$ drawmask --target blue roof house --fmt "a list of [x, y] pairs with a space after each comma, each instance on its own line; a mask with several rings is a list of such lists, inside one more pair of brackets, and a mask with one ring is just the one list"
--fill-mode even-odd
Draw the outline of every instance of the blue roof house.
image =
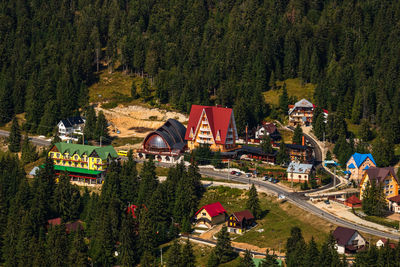
[[367, 169], [371, 167], [376, 167], [376, 163], [371, 154], [366, 154], [354, 153], [351, 157], [346, 164], [346, 171], [349, 175], [349, 180], [353, 180], [359, 183]]

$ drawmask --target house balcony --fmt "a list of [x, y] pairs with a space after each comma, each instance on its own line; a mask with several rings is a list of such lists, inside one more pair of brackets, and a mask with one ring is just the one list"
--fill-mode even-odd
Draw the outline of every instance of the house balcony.
[[200, 133], [199, 132], [198, 137], [203, 138], [211, 139], [212, 138], [211, 134], [202, 134]]
[[210, 132], [210, 128], [208, 127], [200, 127], [200, 131], [205, 131]]
[[204, 144], [211, 144], [214, 143], [210, 140], [197, 140], [197, 143]]

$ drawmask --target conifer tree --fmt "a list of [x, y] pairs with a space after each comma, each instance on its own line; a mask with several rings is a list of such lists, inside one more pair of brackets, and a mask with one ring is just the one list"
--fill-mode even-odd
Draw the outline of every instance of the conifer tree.
[[262, 139], [261, 148], [264, 153], [269, 154], [273, 153], [273, 149], [271, 143], [271, 139], [269, 135], [265, 133]]
[[174, 241], [168, 252], [168, 256], [166, 264], [167, 267], [173, 267], [180, 266], [181, 258], [182, 258], [181, 251], [181, 246], [176, 239]]
[[302, 235], [300, 228], [294, 226], [291, 230], [291, 236], [287, 239], [286, 248], [286, 258], [287, 256], [286, 262], [287, 266], [303, 266], [304, 264], [306, 252], [306, 244]]
[[133, 81], [131, 87], [131, 96], [133, 99], [137, 99], [138, 98], [138, 94], [136, 86], [135, 81]]
[[97, 117], [94, 109], [93, 106], [89, 106], [86, 113], [86, 120], [84, 130], [84, 135], [85, 139], [90, 140], [95, 138], [96, 136], [96, 131]]
[[207, 267], [217, 267], [219, 264], [219, 259], [217, 255], [216, 254], [215, 250], [212, 250], [208, 259], [207, 263]]
[[318, 117], [316, 119], [315, 127], [313, 127], [315, 136], [320, 140], [323, 140], [325, 133], [325, 118], [323, 113], [320, 113]]
[[95, 129], [96, 135], [96, 139], [98, 139], [102, 138], [102, 140], [106, 140], [109, 138], [108, 129], [108, 123], [104, 115], [103, 111], [100, 111], [97, 118], [96, 125], [96, 131]]
[[156, 189], [158, 185], [158, 181], [155, 170], [155, 166], [154, 162], [152, 158], [148, 159], [150, 160], [144, 162], [142, 169], [140, 173], [141, 181], [139, 186], [138, 197], [138, 203], [141, 204], [148, 204], [152, 194]]
[[70, 233], [72, 236], [71, 248], [69, 252], [68, 259], [68, 264], [71, 266], [76, 266], [81, 267], [88, 266], [89, 264], [88, 260], [87, 247], [84, 240], [84, 232], [79, 227], [76, 232]]
[[26, 135], [24, 138], [21, 151], [22, 151], [21, 156], [21, 161], [25, 164], [36, 161], [38, 158], [38, 154], [36, 151], [36, 147], [32, 144], [31, 143], [28, 136]]
[[54, 200], [57, 211], [60, 215], [64, 222], [67, 222], [73, 219], [77, 219], [79, 214], [80, 200], [80, 195], [79, 191], [75, 186], [70, 183], [69, 175], [65, 173], [60, 175], [59, 179], [59, 183], [58, 183], [54, 192]]
[[316, 242], [315, 242], [313, 237], [312, 237], [307, 247], [307, 251], [305, 259], [305, 262], [306, 266], [313, 267], [319, 267], [320, 265], [318, 259], [319, 255], [319, 251]]
[[278, 267], [279, 265], [278, 261], [277, 260], [277, 256], [274, 252], [272, 255], [270, 254], [268, 248], [266, 251], [266, 256], [260, 264], [260, 267]]
[[156, 245], [156, 238], [155, 233], [153, 227], [153, 223], [150, 218], [149, 213], [147, 210], [148, 209], [144, 207], [140, 209], [139, 214], [139, 246], [140, 250], [144, 253], [147, 252], [153, 254], [155, 251]]
[[15, 153], [20, 151], [21, 149], [21, 133], [20, 128], [18, 122], [18, 120], [15, 116], [12, 121], [12, 123], [10, 133], [8, 139], [8, 143], [9, 143], [8, 147], [9, 151], [13, 152]]
[[250, 250], [248, 250], [246, 249], [245, 253], [243, 258], [240, 259], [240, 263], [239, 263], [238, 267], [255, 267], [255, 265], [252, 258]]
[[196, 259], [193, 250], [193, 248], [189, 240], [188, 238], [183, 246], [181, 257], [180, 266], [185, 267], [195, 267], [196, 265]]
[[64, 266], [68, 265], [68, 260], [69, 248], [68, 239], [66, 233], [66, 229], [64, 224], [58, 226], [58, 225], [51, 227], [48, 234], [47, 243], [47, 255], [49, 262], [51, 266]]
[[284, 164], [289, 162], [289, 157], [287, 152], [287, 148], [285, 144], [282, 139], [280, 146], [280, 148], [277, 155], [276, 160], [277, 164]]
[[150, 96], [150, 91], [149, 84], [147, 79], [144, 79], [141, 86], [141, 96], [146, 102]]
[[361, 125], [359, 133], [360, 137], [362, 141], [366, 142], [370, 141], [372, 137], [372, 133], [370, 129], [370, 126], [367, 120], [365, 119], [364, 118], [361, 122]]
[[302, 143], [303, 132], [299, 124], [298, 124], [295, 129], [294, 132], [292, 139], [292, 143], [294, 144], [298, 144], [301, 145]]
[[261, 215], [262, 211], [260, 205], [259, 199], [258, 198], [258, 194], [255, 186], [252, 184], [251, 188], [249, 191], [249, 197], [246, 203], [246, 208], [251, 211], [251, 212], [256, 219], [259, 219]]
[[314, 130], [315, 128], [316, 122], [318, 117], [322, 112], [323, 114], [323, 110], [319, 107], [316, 107], [313, 112], [312, 122], [312, 126]]
[[218, 259], [218, 264], [224, 263], [229, 261], [236, 257], [236, 253], [233, 250], [231, 246], [231, 242], [227, 228], [226, 226], [223, 226], [219, 233], [218, 231], [217, 238], [217, 243], [214, 249], [213, 250], [215, 254]]
[[288, 109], [289, 99], [286, 87], [286, 83], [284, 83], [283, 86], [282, 93], [279, 98], [279, 108], [281, 112], [281, 114], [286, 115], [287, 115]]
[[121, 243], [119, 250], [120, 251], [119, 258], [120, 264], [123, 266], [135, 266], [138, 262], [139, 258], [138, 257], [137, 234], [136, 232], [137, 228], [134, 220], [130, 213], [123, 217], [121, 228], [120, 238], [119, 239]]

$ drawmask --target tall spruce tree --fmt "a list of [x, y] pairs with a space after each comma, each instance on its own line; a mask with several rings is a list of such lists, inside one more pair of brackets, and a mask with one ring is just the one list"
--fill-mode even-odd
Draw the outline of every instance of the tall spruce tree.
[[251, 251], [246, 249], [245, 253], [243, 258], [240, 259], [240, 264], [239, 262], [238, 267], [256, 267], [256, 266], [252, 258]]
[[213, 250], [218, 259], [219, 264], [228, 262], [229, 261], [236, 257], [237, 255], [233, 250], [230, 239], [229, 234], [227, 231], [227, 227], [223, 225], [222, 229], [218, 233], [216, 237], [217, 237], [217, 243]]
[[298, 144], [301, 145], [302, 143], [303, 132], [299, 124], [298, 124], [295, 129], [294, 132], [292, 139], [292, 143], [294, 144]]
[[104, 111], [100, 111], [97, 118], [96, 125], [96, 131], [95, 129], [96, 134], [95, 136], [97, 140], [100, 140], [100, 137], [103, 141], [108, 141], [109, 136], [108, 129], [108, 123], [103, 112]]
[[282, 90], [282, 94], [279, 97], [279, 107], [280, 111], [283, 115], [287, 115], [288, 109], [289, 99], [286, 86], [286, 82], [285, 84], [284, 82]]
[[97, 118], [96, 113], [93, 107], [94, 106], [89, 106], [86, 112], [86, 120], [84, 130], [84, 135], [85, 139], [90, 140], [95, 138], [96, 136], [96, 130]]
[[194, 253], [193, 248], [189, 240], [188, 238], [183, 246], [180, 263], [180, 266], [185, 267], [195, 267], [196, 265], [196, 259]]
[[174, 241], [168, 252], [168, 258], [167, 256], [166, 266], [169, 267], [173, 267], [180, 266], [181, 262], [182, 255], [181, 254], [181, 247], [180, 243], [176, 240], [174, 240]]
[[276, 160], [277, 164], [285, 164], [289, 162], [289, 156], [287, 150], [287, 148], [284, 142], [282, 141], [281, 140], [280, 148], [277, 155]]
[[13, 152], [15, 153], [20, 151], [21, 149], [21, 131], [18, 122], [18, 120], [15, 116], [12, 121], [12, 123], [10, 133], [8, 139], [8, 143], [9, 143], [8, 147], [9, 151]]
[[258, 198], [258, 194], [256, 188], [254, 184], [253, 183], [249, 191], [249, 195], [248, 199], [246, 203], [246, 208], [251, 211], [251, 212], [256, 219], [259, 219], [261, 215], [262, 211], [260, 205], [259, 199]]
[[139, 259], [137, 251], [138, 251], [137, 236], [137, 226], [131, 214], [126, 214], [123, 218], [122, 222], [120, 235], [119, 239], [121, 243], [119, 250], [120, 254], [119, 255], [119, 261], [122, 266], [127, 266], [129, 267], [134, 266], [138, 263]]
[[266, 256], [261, 262], [259, 266], [262, 267], [276, 267], [280, 266], [278, 261], [277, 260], [277, 255], [274, 253], [270, 254], [268, 248], [266, 251]]
[[273, 153], [273, 149], [271, 144], [271, 140], [270, 136], [265, 133], [262, 139], [261, 148], [264, 153], [269, 154]]

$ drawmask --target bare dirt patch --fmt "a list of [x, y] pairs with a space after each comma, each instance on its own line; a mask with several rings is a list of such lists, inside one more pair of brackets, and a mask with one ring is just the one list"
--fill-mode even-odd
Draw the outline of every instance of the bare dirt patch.
[[[182, 123], [186, 122], [189, 119], [186, 115], [176, 112], [167, 111], [156, 108], [149, 108], [137, 105], [125, 106], [121, 105], [112, 109], [104, 109], [97, 107], [97, 111], [102, 110], [110, 124], [110, 135], [122, 138], [125, 137], [145, 137], [150, 132], [160, 127], [170, 118], [176, 119]], [[120, 133], [116, 134], [118, 130]]]

